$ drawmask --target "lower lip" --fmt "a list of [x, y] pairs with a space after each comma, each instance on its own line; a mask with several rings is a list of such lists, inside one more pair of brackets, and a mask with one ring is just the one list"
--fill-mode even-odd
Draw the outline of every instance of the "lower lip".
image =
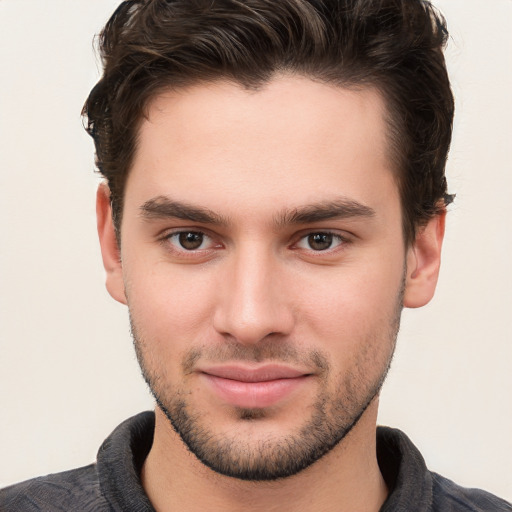
[[215, 392], [222, 400], [234, 406], [244, 408], [263, 408], [275, 405], [280, 401], [287, 397], [309, 380], [307, 375], [294, 378], [278, 379], [269, 381], [255, 382], [245, 382], [218, 377], [204, 373], [203, 375]]

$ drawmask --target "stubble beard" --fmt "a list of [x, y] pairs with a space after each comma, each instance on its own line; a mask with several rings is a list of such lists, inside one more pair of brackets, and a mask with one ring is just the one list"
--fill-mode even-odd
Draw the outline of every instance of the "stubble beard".
[[[315, 351], [306, 355], [298, 354], [294, 348], [280, 342], [270, 342], [250, 347], [229, 343], [217, 351], [208, 351], [208, 356], [216, 360], [242, 360], [256, 362], [264, 361], [283, 362], [298, 361], [316, 366], [324, 383], [311, 409], [309, 419], [293, 432], [277, 437], [270, 436], [252, 442], [239, 436], [216, 433], [210, 429], [208, 422], [202, 419], [201, 411], [195, 410], [188, 399], [190, 394], [180, 387], [167, 385], [148, 363], [148, 342], [140, 337], [132, 316], [130, 318], [133, 341], [142, 374], [152, 393], [158, 406], [187, 447], [203, 464], [220, 474], [238, 479], [252, 481], [272, 481], [292, 476], [309, 467], [341, 442], [354, 427], [378, 395], [387, 375], [395, 348], [403, 304], [404, 282], [402, 284], [394, 312], [388, 323], [388, 332], [373, 336], [366, 342], [355, 367], [345, 375], [339, 376], [335, 391], [328, 391], [326, 383], [332, 379], [330, 366], [327, 357]], [[389, 349], [377, 375], [370, 383], [363, 362], [376, 355], [380, 344], [386, 344]], [[248, 409], [236, 408], [235, 413], [240, 423], [264, 421], [267, 417], [266, 409]], [[204, 353], [192, 349], [181, 365], [184, 372]]]

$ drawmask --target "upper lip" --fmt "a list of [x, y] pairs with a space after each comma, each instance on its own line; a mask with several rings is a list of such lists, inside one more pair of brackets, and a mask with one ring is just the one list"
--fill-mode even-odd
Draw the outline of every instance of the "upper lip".
[[244, 382], [262, 382], [283, 379], [287, 379], [301, 377], [309, 375], [309, 373], [288, 366], [276, 364], [271, 364], [255, 367], [249, 367], [235, 364], [233, 365], [227, 365], [206, 367], [199, 369], [200, 372], [211, 376]]

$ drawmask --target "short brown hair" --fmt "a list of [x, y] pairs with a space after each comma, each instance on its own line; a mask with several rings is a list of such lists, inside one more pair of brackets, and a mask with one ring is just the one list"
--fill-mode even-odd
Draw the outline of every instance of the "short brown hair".
[[83, 108], [88, 132], [95, 141], [97, 167], [109, 183], [115, 225], [119, 235], [122, 214], [124, 187], [136, 147], [138, 129], [149, 100], [163, 90], [219, 79], [234, 81], [247, 88], [256, 89], [268, 82], [278, 72], [292, 72], [343, 87], [377, 87], [387, 104], [390, 148], [397, 174], [403, 213], [403, 226], [406, 243], [413, 240], [418, 226], [442, 211], [451, 199], [447, 192], [445, 165], [451, 139], [454, 105], [443, 54], [447, 33], [445, 21], [427, 0], [129, 0], [121, 3], [100, 34], [99, 47], [104, 67], [104, 74], [91, 92]]

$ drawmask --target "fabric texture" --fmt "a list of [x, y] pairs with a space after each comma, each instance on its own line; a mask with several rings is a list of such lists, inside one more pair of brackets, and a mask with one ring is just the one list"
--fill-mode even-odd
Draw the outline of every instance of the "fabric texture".
[[[155, 512], [142, 487], [140, 473], [144, 461], [152, 445], [154, 428], [154, 412], [144, 412], [125, 421], [105, 440], [99, 450], [96, 463], [81, 468], [29, 480], [0, 490], [0, 510], [7, 512], [133, 512]], [[512, 512], [512, 505], [484, 491], [462, 488], [450, 480], [428, 470], [421, 454], [404, 433], [398, 430], [385, 427], [377, 427], [377, 453], [380, 469], [391, 493], [379, 512]]]

